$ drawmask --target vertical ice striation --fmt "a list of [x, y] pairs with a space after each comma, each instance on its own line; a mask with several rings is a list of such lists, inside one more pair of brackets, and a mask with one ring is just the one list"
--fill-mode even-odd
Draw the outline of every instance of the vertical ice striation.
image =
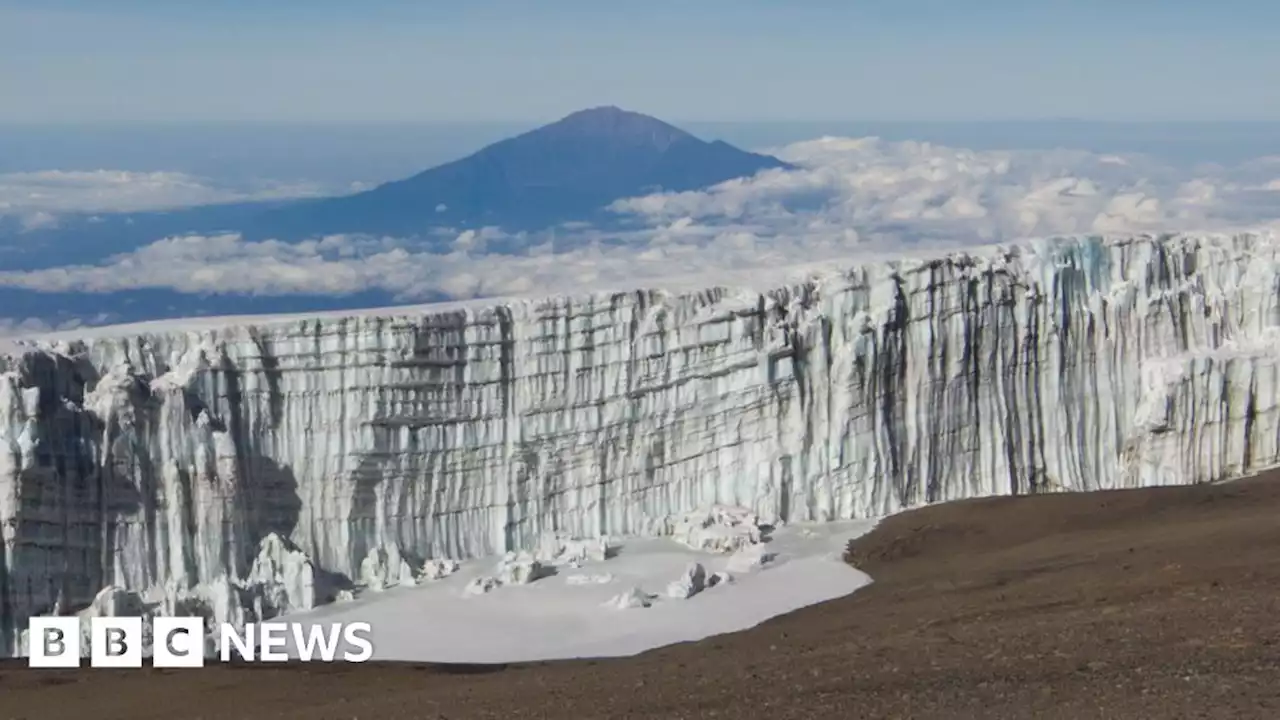
[[780, 287], [677, 293], [642, 291], [304, 320], [278, 320], [186, 331], [122, 330], [0, 358], [0, 525], [0, 626], [6, 648], [30, 614], [86, 605], [103, 588], [179, 588], [252, 579], [259, 554], [294, 557], [284, 586], [309, 599], [321, 574], [357, 578], [369, 557], [460, 558], [532, 548], [546, 531], [581, 537], [669, 532], [675, 516], [719, 504], [745, 507], [767, 521], [866, 517], [925, 503], [975, 496], [1209, 481], [1278, 462], [1276, 327], [1280, 325], [1280, 241], [1269, 235], [1065, 239], [844, 268]]

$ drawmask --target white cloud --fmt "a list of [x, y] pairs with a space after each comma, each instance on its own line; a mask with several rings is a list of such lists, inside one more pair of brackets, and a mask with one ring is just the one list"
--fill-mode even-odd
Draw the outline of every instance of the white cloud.
[[58, 223], [57, 217], [45, 211], [39, 211], [32, 213], [23, 215], [20, 219], [20, 227], [25, 231], [29, 231], [56, 227]]
[[69, 320], [59, 323], [50, 323], [42, 319], [33, 317], [25, 318], [16, 318], [0, 317], [0, 338], [17, 337], [33, 334], [67, 330], [71, 330], [86, 324], [91, 324], [78, 319]]
[[[802, 167], [796, 171], [770, 171], [748, 179], [732, 181], [703, 191], [632, 198], [614, 203], [613, 210], [663, 220], [686, 216], [702, 222], [730, 221], [754, 223], [778, 234], [793, 231], [800, 220], [857, 229], [862, 235], [890, 232], [911, 240], [940, 239], [1004, 240], [1019, 237], [1086, 232], [1143, 231], [1241, 222], [1247, 191], [1221, 177], [1188, 178], [1143, 159], [1069, 151], [1033, 152], [998, 151], [980, 152], [915, 142], [892, 143], [874, 139], [827, 138], [794, 144], [774, 152], [780, 157]], [[809, 200], [810, 210], [787, 210], [797, 200]], [[1272, 216], [1280, 216], [1279, 206], [1267, 208]]]
[[[1104, 156], [1081, 152], [980, 152], [922, 143], [825, 138], [784, 147], [776, 153], [801, 167], [791, 171], [774, 170], [698, 192], [654, 195], [620, 201], [613, 209], [643, 221], [640, 229], [611, 234], [573, 223], [547, 235], [513, 237], [491, 228], [449, 234], [448, 252], [427, 253], [408, 241], [341, 235], [303, 243], [247, 242], [235, 235], [166, 238], [96, 266], [72, 266], [24, 272], [0, 272], [0, 286], [45, 290], [104, 292], [141, 288], [252, 294], [322, 293], [341, 294], [379, 288], [409, 302], [440, 292], [454, 297], [568, 292], [591, 288], [661, 285], [678, 276], [715, 275], [829, 260], [872, 249], [899, 252], [909, 244], [959, 245], [1058, 234], [1223, 230], [1274, 223], [1280, 216], [1280, 197], [1261, 180], [1263, 171], [1276, 178], [1276, 166], [1261, 161], [1191, 177], [1139, 157]], [[517, 239], [528, 249], [521, 255], [495, 255], [487, 249]]]
[[139, 172], [104, 170], [83, 171], [47, 171], [0, 174], [0, 216], [9, 215], [17, 217], [25, 229], [52, 226], [58, 214], [81, 213], [136, 212], [207, 204], [317, 196], [330, 193], [330, 189], [308, 184], [285, 184], [264, 182], [244, 187], [233, 187], [190, 175], [174, 172]]

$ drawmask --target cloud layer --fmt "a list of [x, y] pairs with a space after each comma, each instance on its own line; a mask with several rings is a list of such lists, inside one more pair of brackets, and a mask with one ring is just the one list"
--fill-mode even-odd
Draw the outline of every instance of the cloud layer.
[[[775, 154], [803, 168], [796, 171], [771, 171], [749, 179], [728, 182], [706, 191], [648, 196], [617, 202], [614, 209], [662, 220], [685, 217], [701, 222], [747, 222], [778, 233], [809, 232], [816, 228], [856, 228], [862, 236], [881, 233], [913, 240], [936, 238], [984, 241], [1085, 232], [1107, 233], [1233, 225], [1280, 217], [1280, 198], [1268, 184], [1280, 177], [1280, 164], [1262, 160], [1237, 169], [1220, 169], [1201, 177], [1185, 177], [1173, 169], [1141, 158], [1068, 151], [1036, 152], [980, 152], [915, 142], [890, 143], [875, 139], [827, 138], [782, 147]], [[787, 201], [821, 205], [820, 210], [795, 212], [786, 209]]]
[[[342, 294], [379, 289], [407, 302], [444, 295], [461, 298], [659, 284], [674, 277], [735, 272], [850, 256], [869, 249], [900, 249], [909, 244], [960, 245], [1059, 234], [1223, 230], [1272, 225], [1280, 218], [1280, 158], [1262, 158], [1240, 166], [1200, 168], [1194, 177], [1146, 159], [1075, 152], [980, 152], [915, 142], [894, 143], [873, 139], [820, 138], [773, 151], [800, 169], [771, 171], [697, 192], [651, 195], [617, 202], [612, 210], [635, 222], [635, 230], [611, 233], [577, 225], [548, 234], [512, 237], [495, 228], [453, 233], [449, 252], [427, 252], [417, 241], [339, 235], [302, 243], [248, 242], [236, 235], [165, 238], [96, 266], [75, 265], [25, 272], [0, 272], [0, 287], [101, 293], [157, 287], [187, 293]], [[127, 194], [136, 193], [138, 203], [207, 201], [208, 189], [159, 173], [153, 191], [129, 190], [102, 202], [118, 208]], [[76, 200], [80, 209], [90, 205], [105, 184], [96, 177]], [[519, 254], [494, 255], [486, 247], [516, 240], [527, 250]], [[53, 174], [50, 183], [79, 187], [64, 174]], [[66, 200], [40, 207], [50, 213], [66, 207]], [[0, 177], [0, 204], [5, 196]]]
[[55, 226], [58, 215], [70, 213], [82, 214], [149, 211], [208, 204], [318, 196], [330, 193], [333, 189], [311, 184], [286, 184], [267, 182], [248, 187], [231, 187], [191, 175], [174, 172], [138, 172], [105, 170], [83, 171], [49, 171], [0, 174], [0, 216], [15, 216], [26, 230]]

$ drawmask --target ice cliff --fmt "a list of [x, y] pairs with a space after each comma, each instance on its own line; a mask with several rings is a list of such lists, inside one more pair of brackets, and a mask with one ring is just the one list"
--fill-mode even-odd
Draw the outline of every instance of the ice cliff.
[[975, 496], [1209, 481], [1278, 462], [1280, 241], [1270, 235], [1068, 238], [919, 259], [852, 264], [782, 286], [680, 293], [649, 291], [501, 302], [482, 306], [168, 330], [123, 329], [0, 356], [0, 648], [13, 648], [28, 615], [89, 605], [103, 588], [165, 589], [166, 598], [198, 585], [272, 586], [257, 595], [322, 603], [347, 579], [369, 574], [368, 563], [470, 557], [530, 548], [546, 530], [581, 537], [671, 532], [681, 514], [719, 504], [746, 508], [765, 521], [866, 517], [925, 503]]

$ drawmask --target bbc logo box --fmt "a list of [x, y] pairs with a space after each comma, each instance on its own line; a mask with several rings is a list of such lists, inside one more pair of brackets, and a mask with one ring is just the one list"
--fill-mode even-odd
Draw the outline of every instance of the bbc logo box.
[[[259, 624], [247, 624], [242, 628], [222, 623], [218, 633], [218, 658], [228, 663], [234, 657], [251, 662], [323, 661], [366, 662], [373, 656], [372, 627], [366, 622], [317, 624], [270, 622]], [[139, 668], [143, 667], [145, 635], [141, 617], [99, 617], [91, 619], [88, 635], [90, 666], [96, 668]], [[28, 624], [28, 665], [35, 668], [75, 668], [81, 665], [84, 654], [81, 619], [73, 617], [34, 617]], [[200, 617], [154, 617], [151, 623], [151, 665], [164, 668], [203, 667], [205, 663], [205, 623]], [[296, 652], [293, 656], [287, 650], [291, 638]], [[338, 651], [345, 641], [347, 650]]]
[[[106, 668], [140, 668], [143, 664], [144, 631], [142, 617], [95, 617], [90, 620], [88, 641], [90, 666]], [[75, 617], [36, 617], [29, 622], [29, 666], [41, 668], [71, 668], [80, 666], [84, 654], [81, 620]], [[157, 667], [202, 667], [204, 663], [204, 621], [198, 617], [155, 617], [152, 622], [152, 664]]]

